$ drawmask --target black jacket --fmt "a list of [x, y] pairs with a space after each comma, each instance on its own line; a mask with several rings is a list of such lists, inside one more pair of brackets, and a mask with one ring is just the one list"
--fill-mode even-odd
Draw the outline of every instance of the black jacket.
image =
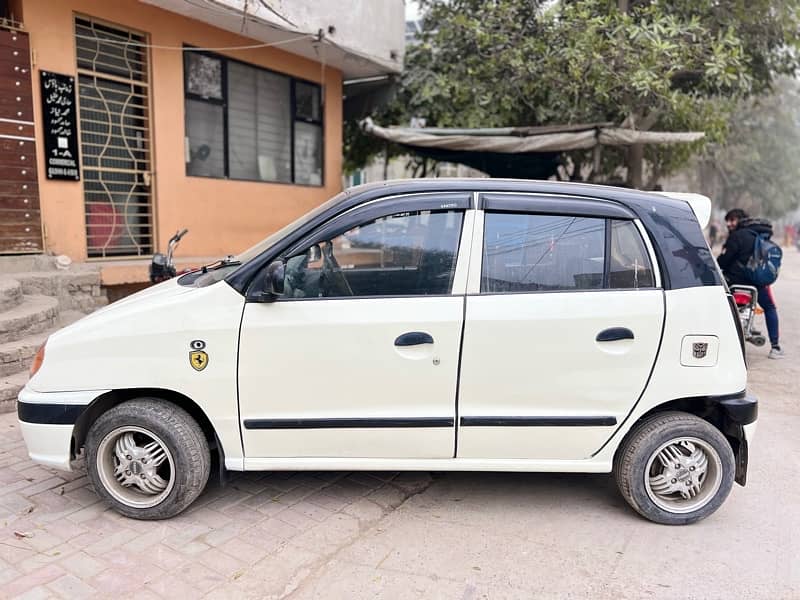
[[771, 238], [773, 232], [771, 223], [763, 219], [743, 219], [735, 230], [730, 233], [723, 247], [722, 253], [718, 258], [718, 263], [729, 283], [736, 284], [752, 285], [744, 270], [746, 264], [752, 255], [757, 234], [768, 233]]

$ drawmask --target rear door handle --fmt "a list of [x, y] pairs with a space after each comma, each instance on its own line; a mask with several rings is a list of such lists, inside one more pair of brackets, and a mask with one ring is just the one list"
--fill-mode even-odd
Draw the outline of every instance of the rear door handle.
[[608, 342], [628, 339], [633, 340], [634, 338], [634, 334], [630, 329], [622, 327], [612, 327], [604, 330], [597, 334], [596, 339], [597, 342]]
[[394, 343], [395, 346], [400, 347], [404, 347], [425, 344], [433, 344], [434, 340], [430, 334], [423, 332], [407, 332], [397, 337]]

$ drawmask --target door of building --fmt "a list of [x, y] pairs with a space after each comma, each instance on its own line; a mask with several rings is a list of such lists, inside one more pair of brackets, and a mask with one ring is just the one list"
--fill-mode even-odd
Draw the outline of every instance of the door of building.
[[89, 257], [138, 256], [151, 254], [153, 250], [153, 221], [152, 217], [149, 86], [148, 56], [145, 35], [77, 16], [75, 26], [77, 57], [79, 117], [87, 247]]
[[36, 167], [36, 153], [34, 133], [30, 55], [28, 33], [0, 28], [0, 254], [37, 253], [43, 251], [43, 244]]

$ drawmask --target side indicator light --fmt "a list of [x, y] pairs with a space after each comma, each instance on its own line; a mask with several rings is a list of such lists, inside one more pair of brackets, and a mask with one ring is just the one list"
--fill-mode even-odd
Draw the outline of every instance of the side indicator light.
[[38, 372], [42, 365], [45, 357], [45, 351], [46, 341], [40, 347], [35, 355], [32, 363], [30, 369], [30, 377], [32, 377]]

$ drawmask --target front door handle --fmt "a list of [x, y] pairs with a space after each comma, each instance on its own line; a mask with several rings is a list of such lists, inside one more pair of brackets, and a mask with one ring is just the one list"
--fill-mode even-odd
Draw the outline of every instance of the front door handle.
[[423, 332], [407, 332], [397, 337], [394, 343], [395, 346], [400, 347], [405, 347], [426, 344], [433, 344], [434, 340], [430, 334]]
[[634, 334], [630, 329], [622, 327], [612, 327], [604, 330], [597, 334], [596, 339], [597, 342], [609, 342], [629, 339], [634, 340]]

